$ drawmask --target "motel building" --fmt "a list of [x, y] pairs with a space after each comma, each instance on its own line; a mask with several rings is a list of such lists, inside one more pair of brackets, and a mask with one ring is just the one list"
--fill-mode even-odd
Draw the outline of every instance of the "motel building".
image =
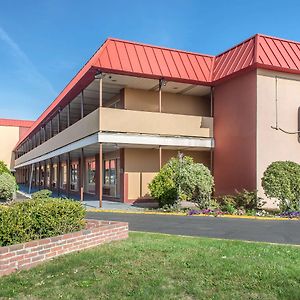
[[81, 200], [98, 199], [101, 205], [103, 199], [128, 203], [145, 202], [150, 201], [148, 184], [163, 165], [179, 151], [210, 168], [215, 178], [215, 195], [233, 194], [236, 190], [258, 190], [262, 197], [261, 178], [266, 167], [272, 162], [278, 160], [290, 160], [300, 163], [300, 145], [298, 141], [298, 108], [300, 104], [300, 43], [262, 35], [255, 35], [221, 54], [212, 56], [109, 38], [75, 76], [53, 102], [21, 137], [13, 148], [14, 171], [18, 183], [26, 185], [32, 189], [51, 189], [60, 195], [73, 196]]

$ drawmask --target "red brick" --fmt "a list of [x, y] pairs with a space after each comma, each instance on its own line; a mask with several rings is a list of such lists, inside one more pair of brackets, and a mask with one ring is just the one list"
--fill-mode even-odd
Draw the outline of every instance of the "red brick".
[[9, 263], [17, 262], [23, 259], [24, 259], [24, 255], [17, 255], [19, 256], [15, 256], [10, 259], [9, 258]]
[[27, 249], [21, 249], [23, 250], [19, 250], [15, 252], [17, 254], [15, 255], [20, 255], [29, 253], [29, 250]]
[[4, 254], [1, 254], [0, 257], [0, 261], [2, 261], [2, 260], [10, 258], [16, 255], [16, 252], [8, 252]]
[[51, 252], [51, 249], [47, 249], [39, 251], [38, 250], [38, 255], [41, 255]]
[[56, 252], [49, 252], [51, 253], [48, 253], [44, 256], [47, 258], [51, 258], [57, 256]]
[[26, 254], [25, 253], [24, 258], [30, 258], [38, 255], [38, 253], [36, 252], [32, 252], [30, 253]]
[[9, 246], [9, 250], [10, 252], [22, 249], [24, 248], [24, 244], [15, 244], [17, 245], [13, 245]]
[[34, 247], [38, 245], [38, 241], [33, 241], [25, 243], [25, 248], [30, 248]]
[[61, 240], [62, 238], [62, 236], [55, 236], [57, 237], [52, 237], [50, 238], [51, 242], [55, 242]]
[[45, 239], [39, 240], [39, 245], [45, 245], [51, 243], [51, 239], [49, 238]]
[[55, 252], [58, 251], [62, 250], [64, 248], [61, 246], [56, 246], [52, 248], [51, 251]]
[[4, 246], [6, 247], [0, 247], [0, 258], [2, 254], [9, 252], [9, 246]]
[[18, 267], [20, 267], [24, 265], [29, 264], [31, 261], [29, 258], [28, 259], [24, 259], [18, 262]]
[[31, 258], [31, 262], [41, 261], [44, 260], [45, 256], [46, 255], [39, 255]]

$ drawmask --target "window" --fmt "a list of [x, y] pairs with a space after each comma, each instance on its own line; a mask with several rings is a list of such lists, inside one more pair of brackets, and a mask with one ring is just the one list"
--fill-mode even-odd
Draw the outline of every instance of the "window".
[[77, 190], [78, 188], [78, 164], [76, 163], [72, 163], [71, 166], [71, 190]]
[[95, 161], [89, 161], [88, 164], [88, 183], [95, 183]]
[[116, 161], [115, 159], [113, 160], [105, 160], [104, 163], [104, 184], [111, 185], [115, 185], [116, 183]]

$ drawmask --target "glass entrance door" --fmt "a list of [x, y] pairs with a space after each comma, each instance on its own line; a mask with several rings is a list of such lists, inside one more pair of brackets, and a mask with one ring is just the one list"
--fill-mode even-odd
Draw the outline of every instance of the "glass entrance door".
[[103, 194], [109, 196], [113, 197], [117, 197], [118, 195], [117, 187], [118, 185], [118, 180], [117, 176], [118, 172], [117, 172], [119, 164], [118, 163], [118, 159], [110, 159], [108, 160], [104, 160], [104, 177]]
[[96, 163], [94, 158], [90, 159], [87, 159], [86, 162], [87, 177], [86, 178], [86, 192], [88, 193], [95, 194], [96, 192], [95, 184], [96, 178]]

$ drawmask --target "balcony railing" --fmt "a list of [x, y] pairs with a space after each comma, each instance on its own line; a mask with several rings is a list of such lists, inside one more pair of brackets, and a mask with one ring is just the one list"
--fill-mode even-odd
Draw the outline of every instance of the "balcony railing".
[[113, 132], [148, 134], [169, 136], [207, 137], [213, 137], [213, 118], [209, 117], [196, 116], [175, 114], [129, 110], [110, 108], [102, 107], [100, 110], [100, 128], [102, 131]]

